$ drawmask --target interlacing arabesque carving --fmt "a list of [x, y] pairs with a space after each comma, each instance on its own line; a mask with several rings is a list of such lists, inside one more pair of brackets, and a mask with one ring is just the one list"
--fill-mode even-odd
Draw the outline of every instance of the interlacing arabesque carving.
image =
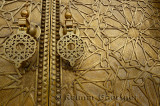
[[[86, 48], [85, 53], [82, 58], [77, 61], [75, 67], [72, 69], [66, 69], [63, 61], [62, 78], [62, 95], [61, 99], [62, 101], [62, 105], [68, 106], [69, 105], [90, 106], [88, 105], [107, 106], [115, 105], [130, 106], [149, 106], [158, 106], [160, 98], [159, 99], [160, 79], [159, 71], [160, 69], [160, 51], [159, 53], [160, 45], [160, 11], [159, 4], [160, 6], [160, 1], [152, 0], [69, 0], [69, 2], [61, 0], [61, 23], [64, 24], [64, 16], [66, 9], [67, 5], [68, 5], [74, 20], [74, 24], [78, 25], [80, 30], [80, 36], [85, 43]], [[112, 98], [116, 96], [119, 98]]]
[[[28, 0], [28, 2], [25, 1], [27, 0], [1, 0], [0, 3], [0, 105], [10, 105], [15, 106], [20, 105], [18, 106], [29, 105], [36, 105], [36, 84], [37, 60], [37, 45], [38, 37], [36, 38], [26, 33], [20, 33], [18, 32], [19, 28], [18, 23], [20, 17], [21, 19], [21, 11], [25, 9], [27, 4], [28, 6], [29, 15], [28, 19], [31, 25], [32, 24], [40, 25], [41, 19], [39, 16], [41, 16], [41, 0]], [[30, 25], [30, 33], [34, 34], [33, 33], [34, 28]], [[39, 34], [40, 31], [38, 29], [37, 33]], [[22, 67], [18, 66], [22, 63]], [[15, 63], [19, 63], [16, 66]], [[24, 14], [25, 16], [25, 10], [24, 12], [23, 16]], [[25, 61], [25, 63], [22, 62]]]

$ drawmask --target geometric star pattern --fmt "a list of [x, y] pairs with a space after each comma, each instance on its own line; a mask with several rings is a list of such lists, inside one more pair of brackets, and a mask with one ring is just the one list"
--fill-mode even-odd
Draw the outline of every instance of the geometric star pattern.
[[[64, 26], [64, 15], [66, 10], [66, 6], [68, 5], [74, 20], [74, 24], [78, 26], [80, 30], [80, 35], [85, 43], [85, 54], [76, 63], [76, 67], [72, 68], [74, 69], [65, 68], [66, 66], [65, 62], [62, 63], [65, 67], [62, 70], [62, 104], [66, 106], [71, 105], [87, 106], [91, 105], [106, 106], [118, 105], [125, 106], [149, 106], [159, 106], [159, 93], [160, 75], [159, 76], [160, 65], [160, 1], [148, 0], [72, 0], [64, 1], [66, 0], [61, 0], [61, 22]], [[94, 99], [82, 100], [76, 100], [76, 97], [94, 97]], [[119, 99], [112, 99], [115, 95]], [[106, 96], [102, 99], [101, 96]]]

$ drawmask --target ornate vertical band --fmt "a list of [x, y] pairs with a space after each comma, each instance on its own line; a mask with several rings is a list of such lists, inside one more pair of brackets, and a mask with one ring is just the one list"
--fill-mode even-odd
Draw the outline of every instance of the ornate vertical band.
[[59, 11], [60, 7], [59, 4], [60, 6], [59, 0], [52, 0], [51, 13], [51, 32], [50, 49], [50, 57], [51, 55], [50, 60], [50, 82], [49, 101], [50, 101], [49, 105], [52, 106], [60, 105], [61, 104], [60, 101], [61, 97], [60, 92], [61, 94], [60, 88], [61, 84], [59, 83], [61, 82], [60, 79], [61, 74], [60, 71], [60, 57], [56, 52], [56, 47], [57, 41], [58, 41], [60, 37], [59, 34], [60, 20]]
[[41, 15], [42, 13], [41, 26], [41, 32], [39, 48], [39, 65], [38, 74], [37, 78], [38, 76], [37, 82], [38, 80], [37, 87], [37, 105], [40, 106], [47, 106], [48, 104], [48, 99], [49, 93], [48, 95], [49, 88], [48, 90], [49, 86], [49, 46], [50, 36], [49, 38], [50, 34], [50, 0], [43, 0], [42, 3], [42, 11]]

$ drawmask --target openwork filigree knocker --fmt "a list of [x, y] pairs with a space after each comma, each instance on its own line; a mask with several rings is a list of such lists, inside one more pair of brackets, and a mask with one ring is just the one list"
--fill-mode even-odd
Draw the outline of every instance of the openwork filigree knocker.
[[33, 56], [36, 51], [37, 46], [37, 42], [35, 38], [34, 38], [37, 32], [38, 26], [30, 24], [30, 23], [27, 18], [29, 17], [29, 13], [27, 9], [26, 9], [21, 12], [21, 14], [22, 18], [21, 19], [20, 17], [18, 22], [19, 28], [17, 34], [12, 35], [5, 41], [3, 45], [4, 49], [4, 52], [7, 58], [8, 59], [14, 62], [17, 69], [18, 68], [21, 66], [21, 63], [27, 60]]
[[59, 55], [64, 59], [69, 61], [71, 66], [74, 66], [75, 65], [75, 61], [81, 57], [83, 55], [84, 51], [84, 43], [82, 39], [80, 38], [79, 34], [79, 30], [78, 28], [74, 28], [73, 25], [73, 21], [72, 16], [67, 7], [67, 10], [65, 14], [65, 18], [66, 18], [64, 27], [61, 27], [59, 32], [61, 37], [57, 44], [57, 50]]

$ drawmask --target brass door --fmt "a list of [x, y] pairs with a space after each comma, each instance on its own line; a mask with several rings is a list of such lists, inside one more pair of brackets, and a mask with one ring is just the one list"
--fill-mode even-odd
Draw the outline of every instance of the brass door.
[[65, 25], [65, 14], [68, 7], [73, 19], [73, 24], [79, 28], [80, 32], [80, 36], [85, 43], [85, 49], [84, 54], [81, 58], [77, 60], [74, 67], [68, 67], [63, 58], [61, 69], [61, 105], [64, 106], [132, 106], [158, 106], [160, 98], [159, 97], [160, 92], [159, 91], [159, 76], [160, 68], [159, 64], [160, 34], [160, 1], [158, 0], [60, 0], [60, 21], [62, 25]]
[[[30, 40], [34, 40], [38, 43], [39, 42], [40, 29], [41, 23], [42, 5], [42, 1], [40, 0], [29, 0], [28, 4], [25, 0], [0, 0], [0, 105], [3, 106], [34, 106], [36, 105], [37, 97], [37, 90], [38, 62], [37, 64], [38, 56], [38, 44], [33, 46], [31, 41], [30, 43]], [[36, 37], [38, 37], [34, 39], [28, 34], [23, 36], [23, 34], [18, 35], [18, 31], [20, 27], [18, 25], [20, 21], [19, 17], [20, 18], [25, 21], [25, 15], [29, 15], [28, 20], [26, 24], [29, 20], [30, 24], [34, 24], [38, 27]], [[20, 68], [16, 68], [16, 62], [20, 61], [26, 59], [27, 59]], [[29, 58], [35, 49], [35, 46], [37, 50], [32, 57], [32, 58], [28, 59]], [[28, 10], [29, 14], [24, 10]], [[17, 52], [16, 49], [20, 51], [22, 52], [18, 52]], [[30, 29], [34, 28], [32, 27], [30, 26]], [[22, 51], [28, 50], [25, 52]], [[23, 18], [21, 17], [24, 16]]]
[[[0, 105], [5, 106], [53, 106], [57, 105], [66, 106], [159, 106], [160, 104], [160, 50], [160, 0], [1, 0], [0, 3]], [[26, 34], [18, 34], [25, 31], [26, 27]], [[70, 39], [67, 43], [64, 41]], [[24, 11], [22, 10], [28, 10], [28, 12]], [[83, 50], [79, 49], [80, 46]]]

